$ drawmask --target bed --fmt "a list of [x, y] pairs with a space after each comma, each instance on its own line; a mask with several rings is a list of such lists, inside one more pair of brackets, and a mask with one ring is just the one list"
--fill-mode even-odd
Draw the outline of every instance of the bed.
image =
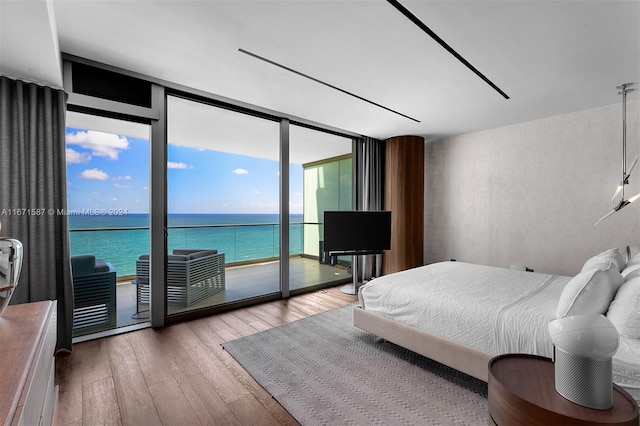
[[[593, 258], [586, 262], [582, 272], [574, 277], [546, 274], [458, 262], [440, 262], [376, 278], [359, 288], [359, 306], [354, 308], [354, 325], [387, 340], [485, 381], [488, 380], [487, 362], [495, 355], [506, 353], [528, 353], [551, 357], [552, 347], [548, 332], [548, 323], [557, 317], [563, 308], [562, 316], [584, 313], [575, 311], [593, 308], [593, 299], [585, 303], [585, 295], [606, 300], [605, 312], [614, 304], [613, 300], [620, 289], [633, 278], [634, 297], [639, 298], [636, 287], [640, 287], [640, 254], [637, 260], [637, 271], [626, 279], [621, 272], [631, 263], [626, 260], [613, 264], [610, 251]], [[613, 360], [613, 379], [640, 402], [640, 338], [624, 337], [621, 332], [620, 346]], [[566, 293], [588, 280], [592, 281], [579, 289], [580, 297]], [[604, 279], [613, 281], [608, 288], [604, 285], [594, 286], [593, 280]], [[567, 309], [567, 299], [571, 297], [571, 306]], [[629, 300], [629, 290], [625, 296]]]

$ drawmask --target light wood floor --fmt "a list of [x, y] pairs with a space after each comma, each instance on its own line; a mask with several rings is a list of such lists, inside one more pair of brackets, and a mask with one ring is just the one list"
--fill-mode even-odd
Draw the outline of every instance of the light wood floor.
[[167, 326], [159, 329], [146, 329], [76, 344], [71, 354], [57, 355], [56, 382], [60, 387], [58, 420], [60, 425], [292, 425], [298, 424], [219, 344], [356, 301], [357, 297], [344, 294], [336, 287], [191, 321]]

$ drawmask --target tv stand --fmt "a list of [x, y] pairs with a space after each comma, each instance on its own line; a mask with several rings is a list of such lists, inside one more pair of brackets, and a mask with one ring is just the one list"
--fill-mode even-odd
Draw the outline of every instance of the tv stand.
[[356, 295], [358, 291], [358, 254], [352, 254], [352, 263], [351, 267], [352, 273], [352, 283], [344, 286], [340, 288], [340, 291], [345, 294]]
[[328, 256], [343, 256], [352, 255], [352, 263], [351, 267], [352, 273], [352, 283], [344, 286], [340, 288], [340, 291], [346, 294], [355, 295], [357, 294], [359, 286], [358, 275], [358, 256], [365, 255], [372, 255], [383, 254], [383, 250], [347, 250], [343, 251], [332, 251], [328, 252]]

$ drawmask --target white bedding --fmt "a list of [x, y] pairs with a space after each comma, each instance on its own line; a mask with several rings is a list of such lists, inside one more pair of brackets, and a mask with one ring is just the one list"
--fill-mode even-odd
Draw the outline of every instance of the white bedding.
[[[441, 262], [404, 271], [377, 278], [362, 286], [359, 291], [360, 304], [364, 309], [405, 324], [494, 355], [506, 353], [529, 353], [551, 357], [552, 347], [549, 337], [547, 325], [555, 316], [559, 298], [565, 285], [572, 277], [527, 272], [460, 262]], [[621, 339], [621, 346], [614, 359], [614, 381], [623, 386], [636, 400], [640, 400], [640, 342], [635, 339]]]

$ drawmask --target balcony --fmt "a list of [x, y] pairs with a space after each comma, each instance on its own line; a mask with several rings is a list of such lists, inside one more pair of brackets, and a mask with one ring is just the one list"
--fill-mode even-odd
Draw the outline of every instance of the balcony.
[[[192, 225], [168, 226], [168, 243], [170, 252], [175, 248], [213, 248], [225, 253], [226, 289], [188, 307], [169, 306], [169, 314], [173, 314], [215, 306], [224, 306], [243, 300], [279, 292], [279, 225], [272, 223], [256, 223], [250, 224]], [[130, 326], [148, 321], [148, 305], [136, 302], [135, 263], [140, 255], [149, 253], [149, 227], [134, 227], [75, 229], [70, 231], [71, 255], [92, 254], [113, 264], [117, 272], [117, 327]], [[351, 275], [345, 266], [323, 264], [319, 260], [319, 245], [317, 241], [320, 224], [299, 222], [290, 224], [290, 264], [289, 273], [290, 291], [294, 292], [334, 285], [351, 280]], [[305, 244], [316, 247], [316, 252], [304, 251]]]

